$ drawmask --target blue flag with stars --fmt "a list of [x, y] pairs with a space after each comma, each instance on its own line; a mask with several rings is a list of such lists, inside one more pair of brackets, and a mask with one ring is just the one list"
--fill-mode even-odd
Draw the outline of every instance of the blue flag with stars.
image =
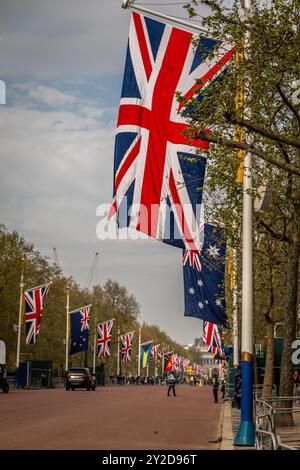
[[226, 325], [227, 317], [226, 317], [225, 294], [224, 282], [225, 274], [225, 261], [226, 245], [223, 230], [215, 227], [209, 224], [205, 224], [204, 231], [204, 242], [200, 258], [200, 266], [194, 266], [192, 267], [190, 263], [186, 262], [186, 252], [183, 257], [184, 263], [183, 269], [184, 283], [185, 316], [194, 317], [208, 321], [212, 323]]
[[71, 339], [70, 350], [69, 355], [88, 350], [89, 328], [90, 310], [90, 306], [87, 306], [80, 309], [70, 312], [71, 322]]

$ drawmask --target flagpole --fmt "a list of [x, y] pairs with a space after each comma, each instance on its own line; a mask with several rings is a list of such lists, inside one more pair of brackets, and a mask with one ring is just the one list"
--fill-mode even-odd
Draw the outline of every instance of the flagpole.
[[20, 360], [20, 353], [21, 333], [22, 320], [23, 306], [23, 302], [24, 282], [24, 269], [25, 255], [23, 252], [21, 262], [21, 268], [20, 289], [19, 309], [18, 328], [17, 346], [16, 363], [16, 374], [18, 377], [18, 372]]
[[69, 334], [70, 336], [69, 327], [69, 309], [70, 291], [70, 287], [69, 283], [67, 283], [65, 291], [66, 293], [66, 342], [65, 361], [65, 368], [66, 372], [68, 369], [69, 349]]
[[96, 370], [96, 345], [97, 327], [97, 305], [95, 302], [95, 310], [94, 327], [94, 337], [93, 354], [93, 374], [95, 374]]
[[204, 33], [208, 33], [208, 30], [205, 28], [192, 23], [186, 20], [184, 20], [168, 15], [143, 7], [139, 5], [135, 5], [131, 0], [122, 0], [122, 8], [127, 9], [131, 9], [134, 11], [142, 12], [169, 21], [191, 28]]
[[117, 338], [117, 376], [121, 375], [120, 374], [120, 328], [118, 325]]
[[140, 352], [141, 346], [141, 327], [139, 327], [139, 331], [138, 346], [138, 376], [140, 376], [140, 358], [141, 350]]
[[[239, 428], [235, 439], [234, 444], [238, 446], [254, 446], [255, 442], [255, 426], [253, 422], [253, 320], [253, 255], [252, 202], [252, 197], [251, 193], [252, 187], [252, 158], [250, 152], [246, 152], [244, 164], [243, 197], [243, 234], [242, 238], [243, 246], [242, 273], [242, 339], [241, 370], [242, 378], [241, 419]], [[251, 14], [252, 4], [252, 0], [243, 0], [242, 5], [242, 14], [244, 19]], [[250, 36], [248, 31], [245, 32], [245, 47], [249, 47]], [[248, 119], [251, 111], [248, 109]]]
[[80, 307], [74, 310], [70, 311], [69, 310], [69, 314], [72, 314], [78, 312], [80, 310], [85, 309], [83, 308], [88, 308], [92, 306], [92, 304], [87, 304], [89, 305], [86, 305], [82, 307]]
[[42, 289], [41, 288], [46, 286], [50, 284], [52, 285], [52, 281], [45, 283], [41, 285], [32, 287], [31, 288], [27, 288], [26, 291], [34, 290], [38, 289]]
[[232, 250], [233, 256], [233, 363], [234, 369], [238, 370], [239, 364], [239, 346], [238, 315], [237, 292], [237, 267], [236, 254], [236, 250]]

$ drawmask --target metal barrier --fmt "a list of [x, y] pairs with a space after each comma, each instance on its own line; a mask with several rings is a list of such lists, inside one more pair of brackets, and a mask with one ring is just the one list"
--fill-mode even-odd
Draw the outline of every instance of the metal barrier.
[[260, 398], [256, 397], [255, 404], [256, 426], [256, 449], [261, 450], [300, 450], [300, 399], [297, 397], [284, 397]]

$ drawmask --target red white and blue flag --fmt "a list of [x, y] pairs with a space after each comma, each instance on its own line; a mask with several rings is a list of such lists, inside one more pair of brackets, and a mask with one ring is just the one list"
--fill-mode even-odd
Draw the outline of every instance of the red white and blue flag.
[[134, 332], [130, 332], [129, 334], [123, 335], [120, 336], [121, 342], [121, 347], [122, 361], [123, 363], [131, 361], [131, 354], [133, 339]]
[[41, 317], [42, 317], [45, 298], [49, 291], [51, 283], [47, 283], [47, 284], [24, 291], [25, 307], [26, 333], [26, 345], [32, 344], [36, 343], [39, 332], [40, 326]]
[[203, 325], [203, 339], [207, 347], [208, 351], [208, 352], [212, 352], [214, 354], [218, 354], [219, 356], [223, 356], [223, 351], [221, 338], [219, 332], [218, 326], [215, 324], [204, 320]]
[[[198, 48], [193, 45], [192, 40], [197, 38], [191, 33], [133, 12], [131, 20], [115, 145], [114, 172], [114, 197], [109, 215], [109, 219], [116, 215], [119, 227], [131, 227], [152, 237], [175, 246], [189, 250], [197, 255], [189, 257], [189, 263], [197, 263], [197, 258], [202, 246], [202, 223], [200, 219], [199, 207], [202, 197], [202, 186], [205, 173], [205, 158], [200, 156], [191, 161], [197, 149], [207, 150], [209, 143], [196, 139], [188, 139], [183, 134], [187, 128], [188, 120], [181, 112], [183, 107], [177, 102], [176, 91], [189, 100], [199, 88], [208, 86], [221, 72], [233, 55], [233, 48], [221, 45], [215, 58], [210, 57], [209, 52], [215, 49], [216, 41], [200, 37]], [[196, 84], [196, 79], [201, 80], [201, 84]]]
[[152, 349], [150, 354], [150, 358], [154, 358], [156, 361], [158, 358], [158, 349], [160, 345], [158, 344], [159, 345], [152, 346]]
[[97, 325], [97, 337], [98, 357], [99, 359], [104, 357], [106, 356], [110, 356], [111, 352], [110, 351], [110, 344], [112, 337], [112, 329], [114, 320], [112, 319], [105, 322], [101, 323]]
[[91, 304], [70, 312], [69, 312], [71, 320], [71, 341], [69, 355], [71, 355], [88, 350], [89, 332], [89, 328], [90, 314]]

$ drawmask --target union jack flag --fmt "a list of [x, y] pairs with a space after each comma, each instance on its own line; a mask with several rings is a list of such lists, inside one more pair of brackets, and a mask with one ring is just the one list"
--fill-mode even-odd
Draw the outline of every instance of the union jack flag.
[[98, 359], [102, 358], [106, 356], [110, 356], [110, 344], [112, 337], [112, 333], [111, 333], [113, 325], [114, 320], [112, 319], [97, 325], [97, 337], [98, 355]]
[[[199, 267], [197, 257], [202, 248], [201, 233], [203, 228], [197, 213], [196, 205], [201, 204], [202, 192], [198, 190], [202, 185], [205, 172], [205, 158], [199, 156], [194, 162], [190, 161], [197, 149], [207, 150], [209, 143], [196, 139], [187, 140], [183, 133], [187, 129], [188, 119], [181, 112], [183, 107], [177, 103], [176, 92], [180, 93], [187, 99], [191, 98], [198, 89], [206, 86], [214, 80], [232, 57], [234, 48], [224, 45], [219, 47], [216, 58], [210, 58], [209, 52], [216, 48], [217, 43], [211, 39], [201, 38], [197, 48], [191, 43], [196, 37], [191, 33], [138, 14], [133, 12], [131, 20], [128, 45], [115, 144], [114, 175], [114, 198], [108, 217], [109, 219], [116, 215], [119, 226], [128, 226], [169, 244], [192, 251], [195, 255], [189, 257], [189, 261]], [[201, 84], [196, 84], [195, 79], [201, 79]]]
[[80, 310], [81, 320], [80, 319], [81, 326], [81, 330], [82, 332], [89, 328], [90, 310], [90, 306], [86, 306], [88, 307], [85, 307]]
[[134, 332], [132, 332], [125, 335], [121, 335], [120, 337], [121, 341], [121, 347], [122, 361], [123, 363], [131, 361], [131, 353], [133, 338]]
[[40, 286], [24, 291], [25, 307], [26, 331], [26, 345], [32, 344], [36, 343], [39, 332], [40, 327], [40, 323], [43, 312], [44, 300], [49, 291], [51, 283], [50, 283]]
[[221, 356], [223, 355], [223, 351], [221, 339], [219, 332], [218, 326], [215, 324], [204, 320], [203, 325], [203, 339], [208, 348], [208, 352], [212, 352], [214, 354], [219, 353], [217, 354]]
[[156, 360], [158, 357], [158, 349], [160, 345], [159, 344], [154, 346], [153, 346], [150, 354], [150, 358], [154, 358]]

